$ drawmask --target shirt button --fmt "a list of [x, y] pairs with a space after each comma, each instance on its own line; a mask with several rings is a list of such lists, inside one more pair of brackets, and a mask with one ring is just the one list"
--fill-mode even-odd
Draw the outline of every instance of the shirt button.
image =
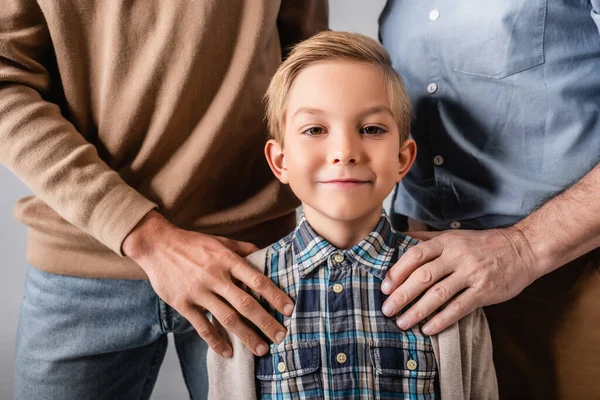
[[417, 362], [415, 360], [409, 359], [406, 364], [407, 368], [412, 371], [414, 371], [417, 367]]
[[337, 353], [336, 359], [338, 363], [343, 364], [347, 361], [347, 355], [344, 353], [339, 353], [338, 355]]
[[458, 221], [453, 221], [450, 223], [450, 227], [453, 229], [457, 229], [461, 227], [461, 223]]
[[427, 87], [427, 92], [430, 94], [432, 94], [436, 92], [437, 90], [437, 85], [434, 83], [429, 83]]
[[337, 283], [333, 285], [333, 291], [337, 294], [341, 293], [344, 289], [343, 285], [339, 283]]
[[344, 260], [344, 255], [339, 253], [336, 253], [333, 258], [336, 263], [342, 263]]
[[440, 155], [436, 155], [433, 160], [434, 164], [437, 166], [441, 166], [444, 162], [444, 158]]
[[440, 15], [439, 10], [435, 9], [433, 10], [431, 10], [429, 14], [429, 19], [432, 21], [434, 21], [438, 19]]
[[286, 370], [286, 364], [283, 362], [279, 362], [277, 366], [278, 371], [281, 373], [285, 372]]

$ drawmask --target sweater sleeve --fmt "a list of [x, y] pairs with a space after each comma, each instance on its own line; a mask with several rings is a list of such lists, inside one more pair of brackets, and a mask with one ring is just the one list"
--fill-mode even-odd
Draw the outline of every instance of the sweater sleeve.
[[471, 368], [469, 380], [470, 380], [470, 397], [474, 399], [487, 399], [491, 400], [498, 399], [498, 391], [497, 380], [492, 355], [492, 342], [486, 317], [482, 309], [478, 308], [471, 314], [472, 335], [467, 335], [471, 341], [470, 358], [471, 362], [469, 363]]
[[280, 38], [283, 58], [285, 58], [289, 52], [291, 46], [319, 32], [328, 28], [328, 0], [305, 0], [301, 1], [293, 0], [282, 0], [278, 16], [277, 23]]
[[100, 158], [95, 147], [87, 141], [61, 113], [60, 108], [51, 101], [51, 87], [60, 83], [51, 80], [50, 67], [55, 61], [50, 37], [44, 17], [36, 2], [31, 0], [14, 0], [0, 6], [0, 164], [4, 165], [29, 187], [34, 193], [67, 221], [93, 236], [121, 256], [121, 242], [145, 214], [157, 206], [124, 182], [119, 175]]

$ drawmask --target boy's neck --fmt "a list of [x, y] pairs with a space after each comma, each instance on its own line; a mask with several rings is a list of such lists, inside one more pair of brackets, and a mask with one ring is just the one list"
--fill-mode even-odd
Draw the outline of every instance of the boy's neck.
[[357, 244], [370, 234], [377, 225], [381, 216], [381, 206], [366, 214], [350, 220], [341, 220], [331, 218], [308, 206], [304, 205], [303, 209], [306, 220], [314, 231], [338, 249], [348, 249]]

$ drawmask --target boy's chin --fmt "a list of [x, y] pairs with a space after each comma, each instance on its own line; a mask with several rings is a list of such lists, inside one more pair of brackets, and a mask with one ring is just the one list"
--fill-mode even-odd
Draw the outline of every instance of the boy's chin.
[[348, 204], [342, 207], [325, 207], [320, 210], [316, 210], [322, 215], [332, 220], [343, 222], [347, 222], [358, 221], [365, 218], [379, 214], [383, 204], [377, 206], [365, 207], [365, 205], [357, 206], [352, 204]]

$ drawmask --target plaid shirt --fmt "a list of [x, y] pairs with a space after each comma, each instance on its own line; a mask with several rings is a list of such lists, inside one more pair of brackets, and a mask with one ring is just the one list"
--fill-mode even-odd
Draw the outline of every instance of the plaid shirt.
[[437, 367], [430, 339], [417, 329], [402, 331], [395, 324], [395, 318], [385, 317], [380, 310], [386, 297], [380, 290], [380, 284], [390, 266], [416, 241], [393, 231], [384, 211], [374, 231], [352, 249], [340, 250], [315, 233], [302, 215], [294, 232], [268, 248], [265, 273], [297, 303], [292, 317], [285, 317], [265, 304], [270, 311], [289, 331], [281, 345], [272, 344], [267, 355], [256, 358], [257, 388], [262, 399], [344, 399], [351, 398], [406, 399], [435, 399]]

